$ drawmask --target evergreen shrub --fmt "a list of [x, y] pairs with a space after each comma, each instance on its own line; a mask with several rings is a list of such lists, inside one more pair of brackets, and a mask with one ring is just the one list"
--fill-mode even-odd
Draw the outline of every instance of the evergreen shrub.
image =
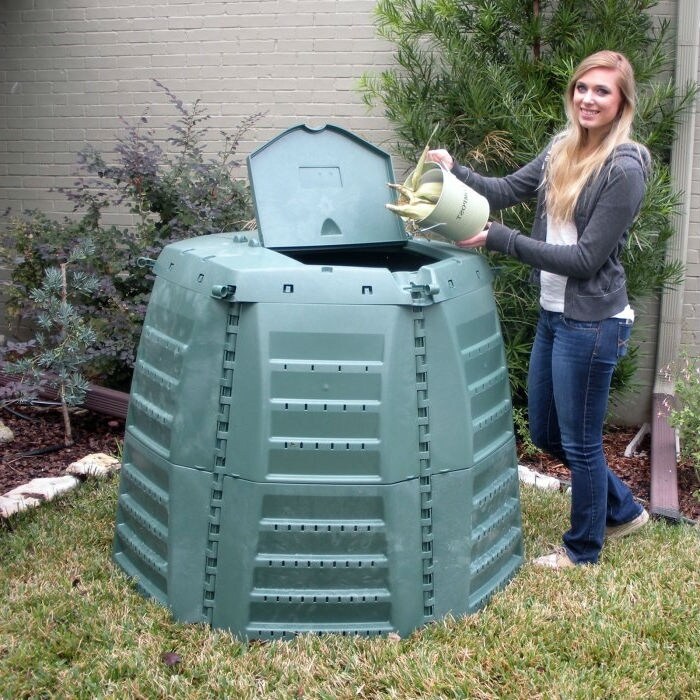
[[[655, 165], [640, 216], [631, 231], [624, 261], [632, 306], [658, 293], [662, 286], [679, 281], [682, 272], [677, 265], [665, 262], [665, 244], [673, 232], [669, 221], [678, 204], [678, 195], [672, 191], [669, 174], [670, 151], [679, 116], [694, 96], [694, 86], [676, 88], [669, 76], [673, 56], [667, 21], [655, 22], [649, 12], [657, 4], [651, 0], [470, 0], [379, 0], [375, 9], [378, 35], [395, 45], [393, 68], [363, 75], [361, 87], [365, 101], [371, 107], [381, 106], [399, 138], [391, 148], [409, 163], [413, 163], [436, 123], [440, 125], [431, 145], [447, 148], [456, 159], [484, 174], [498, 176], [511, 172], [537, 155], [565, 122], [563, 94], [576, 63], [601, 48], [622, 51], [634, 66], [639, 93], [635, 138], [650, 147]], [[525, 404], [527, 368], [537, 315], [537, 291], [528, 281], [530, 269], [512, 258], [487, 253], [497, 272], [494, 287], [503, 330], [515, 405]], [[613, 397], [632, 387], [638, 354], [634, 337], [629, 355], [619, 364], [613, 383]], [[534, 212], [533, 203], [491, 214], [508, 225], [529, 234]]]

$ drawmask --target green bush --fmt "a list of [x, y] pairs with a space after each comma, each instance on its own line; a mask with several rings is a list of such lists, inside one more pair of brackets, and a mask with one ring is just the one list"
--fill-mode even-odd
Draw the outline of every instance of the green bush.
[[80, 248], [73, 249], [59, 267], [50, 267], [45, 270], [42, 285], [30, 291], [30, 298], [36, 310], [36, 332], [34, 340], [16, 353], [14, 359], [4, 365], [4, 369], [9, 375], [20, 377], [18, 387], [21, 400], [32, 400], [42, 385], [54, 389], [58, 397], [64, 424], [64, 438], [66, 447], [73, 444], [72, 427], [68, 407], [81, 404], [84, 400], [89, 385], [83, 373], [83, 368], [90, 358], [88, 350], [97, 340], [97, 335], [89, 318], [85, 318], [76, 308], [73, 300], [93, 295], [97, 287], [97, 279], [74, 267], [94, 251], [90, 243], [86, 243]]
[[[700, 363], [697, 358], [686, 355], [675, 364], [665, 369], [666, 378], [674, 382], [675, 395], [669, 407], [669, 424], [678, 430], [682, 456], [689, 460], [694, 467], [700, 481]], [[700, 501], [700, 490], [695, 492], [695, 497]]]
[[[136, 351], [153, 280], [148, 268], [138, 263], [141, 258], [155, 259], [163, 247], [174, 240], [247, 227], [253, 215], [247, 182], [232, 177], [233, 168], [240, 165], [236, 155], [240, 139], [262, 115], [256, 114], [243, 120], [232, 132], [220, 132], [222, 148], [214, 157], [207, 157], [202, 145], [209, 116], [198, 100], [189, 108], [162, 84], [158, 83], [179, 116], [169, 127], [168, 151], [159, 144], [146, 115], [136, 124], [124, 123], [124, 134], [120, 137], [111, 161], [90, 146], [78, 154], [78, 176], [72, 187], [61, 190], [74, 205], [75, 217], [57, 221], [36, 210], [10, 217], [0, 255], [0, 260], [12, 270], [7, 302], [8, 315], [16, 321], [35, 313], [30, 291], [41, 287], [46, 269], [60, 265], [71, 250], [91, 240], [94, 250], [81, 261], [81, 270], [99, 280], [94, 293], [76, 303], [76, 310], [91, 321], [99, 340], [92, 345], [85, 369], [88, 378], [114, 388], [128, 389]], [[102, 224], [103, 214], [116, 208], [130, 211], [135, 224], [123, 227]]]
[[[647, 11], [657, 3], [650, 0], [559, 0], [555, 2], [544, 0], [379, 0], [376, 7], [376, 24], [379, 35], [395, 45], [396, 67], [364, 75], [360, 86], [369, 106], [381, 105], [399, 137], [393, 149], [409, 163], [413, 163], [436, 123], [440, 125], [432, 144], [448, 149], [458, 160], [488, 175], [502, 175], [532, 159], [564, 124], [563, 92], [574, 67], [584, 56], [606, 47], [626, 53], [634, 67], [640, 91], [636, 137], [651, 148], [655, 166], [641, 214], [632, 230], [624, 259], [632, 305], [680, 278], [681, 269], [665, 262], [665, 243], [673, 233], [669, 221], [679, 199], [671, 190], [668, 163], [673, 136], [680, 112], [689, 104], [695, 88], [678, 91], [665, 76], [671, 65], [667, 22], [655, 27]], [[528, 283], [529, 269], [513, 259], [487, 254], [497, 269], [495, 292], [501, 318], [515, 402], [524, 403], [528, 359], [537, 315], [537, 291]], [[505, 224], [529, 232], [535, 207], [525, 204], [496, 214]], [[619, 366], [613, 385], [614, 393], [631, 387], [638, 355], [633, 351]]]

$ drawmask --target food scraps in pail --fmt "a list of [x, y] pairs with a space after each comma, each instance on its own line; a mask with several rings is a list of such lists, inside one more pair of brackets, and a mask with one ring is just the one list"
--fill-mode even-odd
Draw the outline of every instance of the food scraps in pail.
[[466, 240], [483, 230], [489, 217], [488, 200], [436, 163], [425, 163], [424, 171], [417, 179], [417, 189], [412, 189], [410, 185], [414, 180], [415, 172], [409, 177], [404, 185], [389, 184], [400, 194], [398, 204], [386, 204], [387, 208], [403, 218], [415, 220], [422, 229], [430, 229], [454, 241]]

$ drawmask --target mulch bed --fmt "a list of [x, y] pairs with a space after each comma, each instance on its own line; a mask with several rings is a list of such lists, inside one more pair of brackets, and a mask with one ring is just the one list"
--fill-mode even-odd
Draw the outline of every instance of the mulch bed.
[[[95, 452], [117, 453], [117, 445], [124, 437], [124, 421], [82, 409], [72, 411], [74, 443], [71, 447], [63, 447], [64, 433], [61, 415], [55, 407], [21, 407], [0, 410], [0, 419], [14, 432], [15, 441], [0, 445], [0, 495], [35, 478], [63, 475], [69, 463]], [[649, 501], [650, 478], [650, 439], [648, 435], [642, 440], [634, 457], [624, 457], [624, 451], [637, 432], [637, 427], [608, 429], [605, 436], [605, 451], [610, 466], [630, 487], [637, 498], [645, 502]], [[679, 502], [682, 515], [693, 520], [700, 521], [700, 502], [692, 494], [700, 488], [700, 484], [692, 465], [681, 463], [678, 468]], [[565, 481], [569, 478], [567, 468], [542, 454], [536, 458], [521, 456], [519, 461], [540, 473], [556, 477]]]
[[58, 409], [53, 407], [14, 406], [11, 410], [5, 409], [0, 410], [0, 420], [13, 431], [15, 437], [13, 441], [0, 445], [0, 495], [35, 478], [51, 477], [64, 475], [69, 464], [89, 454], [100, 452], [116, 455], [118, 451], [118, 442], [124, 439], [124, 421], [83, 409], [71, 410], [71, 421], [74, 443], [71, 447], [64, 447], [64, 431], [63, 420]]
[[[645, 436], [637, 447], [637, 453], [630, 457], [624, 457], [625, 450], [638, 431], [638, 427], [609, 427], [604, 436], [604, 449], [609, 466], [631, 489], [635, 496], [647, 505], [650, 497], [650, 455], [651, 445], [649, 433]], [[700, 489], [700, 482], [692, 465], [682, 461], [678, 466], [678, 483], [679, 509], [682, 515], [693, 520], [700, 521], [700, 501], [693, 494]], [[555, 477], [564, 481], [569, 481], [570, 477], [568, 469], [559, 462], [542, 453], [534, 458], [520, 455], [520, 463], [540, 473]]]

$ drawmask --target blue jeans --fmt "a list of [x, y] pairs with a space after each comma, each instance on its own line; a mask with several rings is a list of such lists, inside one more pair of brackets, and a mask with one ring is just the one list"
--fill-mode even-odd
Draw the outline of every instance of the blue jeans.
[[618, 359], [626, 354], [632, 323], [624, 319], [611, 318], [596, 322], [583, 322], [566, 318], [563, 314], [541, 310], [530, 360], [528, 379], [528, 414], [531, 436], [534, 444], [559, 459], [570, 469], [572, 489], [570, 529], [562, 536], [567, 553], [574, 563], [596, 563], [603, 545], [606, 525], [619, 525], [634, 519], [643, 509], [634, 501], [631, 491], [608, 467], [603, 450], [602, 437], [612, 375]]

